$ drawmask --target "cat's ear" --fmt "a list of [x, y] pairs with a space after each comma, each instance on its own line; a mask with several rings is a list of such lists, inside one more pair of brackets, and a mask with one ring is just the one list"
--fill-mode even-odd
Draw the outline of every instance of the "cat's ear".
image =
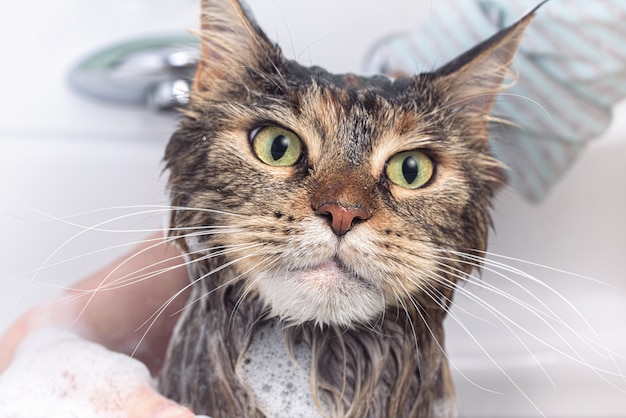
[[201, 25], [200, 35], [201, 43], [201, 55], [194, 81], [194, 89], [199, 92], [215, 86], [215, 82], [234, 80], [244, 82], [249, 71], [273, 65], [271, 61], [281, 56], [280, 51], [266, 36], [258, 26], [251, 12], [245, 3], [234, 0], [202, 0]]
[[502, 30], [440, 68], [434, 73], [435, 81], [445, 93], [445, 99], [448, 105], [462, 107], [469, 111], [484, 115], [489, 113], [498, 94], [504, 89], [503, 82], [506, 77], [511, 74], [510, 65], [516, 55], [520, 41], [526, 28], [532, 19], [538, 6], [516, 23]]

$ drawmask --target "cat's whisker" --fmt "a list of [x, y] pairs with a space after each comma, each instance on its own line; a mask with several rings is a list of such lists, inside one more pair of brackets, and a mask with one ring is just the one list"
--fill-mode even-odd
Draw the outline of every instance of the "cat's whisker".
[[[208, 272], [203, 274], [192, 282], [192, 285], [201, 281], [202, 281], [239, 262], [246, 259], [257, 255], [259, 250], [251, 252], [240, 257], [234, 259], [222, 264], [219, 266], [214, 268]], [[200, 296], [194, 300], [189, 302], [181, 311], [186, 309], [200, 300], [200, 299], [205, 298], [216, 291], [233, 283], [239, 280], [239, 276], [237, 276], [210, 290], [204, 294]], [[252, 244], [251, 243], [250, 248], [258, 247], [262, 247], [266, 244], [262, 243]]]
[[[216, 215], [220, 215], [237, 217], [242, 218], [248, 218], [249, 215], [242, 214], [234, 212], [216, 209], [204, 207], [184, 206], [176, 205], [169, 206], [170, 211], [177, 211], [181, 212], [187, 211], [205, 213]], [[174, 193], [171, 194], [174, 195]]]
[[[172, 270], [189, 265], [199, 261], [203, 261], [220, 256], [254, 247], [253, 246], [244, 244], [237, 244], [239, 245], [221, 246], [188, 252], [180, 256], [171, 257], [143, 268], [135, 272], [128, 274], [108, 283], [97, 290], [100, 291], [107, 291], [119, 289], [151, 278], [159, 275], [166, 271]], [[140, 270], [150, 270], [157, 265], [165, 262], [174, 260], [181, 257], [187, 257], [198, 254], [204, 254], [195, 259], [189, 259], [181, 263], [159, 270], [137, 275]], [[208, 250], [209, 254], [205, 254]]]
[[[76, 256], [71, 257], [58, 261], [52, 263], [48, 263], [45, 267], [26, 271], [12, 276], [0, 278], [0, 281], [5, 280], [9, 280], [32, 275], [38, 271], [42, 271], [79, 260], [110, 251], [112, 251], [127, 247], [134, 247], [141, 244], [151, 242], [155, 242], [163, 240], [160, 236], [155, 238], [150, 238], [139, 240], [126, 242], [124, 243], [110, 246], [96, 250], [82, 253]], [[45, 281], [36, 283], [46, 285]]]
[[[540, 102], [528, 96], [523, 95], [504, 91], [499, 93], [498, 98], [507, 96], [522, 99], [530, 103], [540, 109], [542, 113], [546, 116], [552, 126], [555, 122], [552, 115], [548, 109]], [[520, 126], [515, 123], [501, 118], [497, 118], [497, 122], [518, 126]], [[553, 139], [559, 139], [561, 138], [554, 137]], [[519, 128], [522, 129], [522, 127]]]
[[[397, 300], [404, 311], [408, 320], [411, 329], [413, 342], [416, 349], [416, 354], [419, 353], [419, 345], [416, 328], [409, 310], [406, 304], [404, 298], [400, 295], [403, 293], [408, 296], [411, 301], [416, 309], [417, 308], [410, 293], [406, 288], [403, 283], [399, 282], [397, 284], [395, 283], [392, 284], [394, 294]], [[401, 292], [396, 291], [398, 286], [402, 287], [400, 288]]]
[[[488, 351], [478, 340], [457, 315], [453, 312], [449, 312], [450, 317], [454, 320], [473, 341], [486, 356], [489, 360], [498, 370], [513, 386], [540, 415], [545, 418], [545, 415], [539, 407], [530, 397], [526, 392], [504, 369]], [[487, 389], [485, 389], [489, 392], [497, 394], [503, 394], [503, 393]], [[463, 375], [463, 377], [467, 379], [467, 376]], [[474, 384], [476, 383], [469, 380]]]
[[[413, 310], [419, 317], [441, 352], [443, 356], [449, 364], [457, 370], [458, 370], [449, 357], [448, 353], [443, 348], [437, 337], [421, 311], [420, 303], [417, 300], [406, 288], [404, 284], [400, 283], [404, 293], [412, 305], [413, 306]], [[408, 308], [403, 301], [402, 305], [407, 314], [407, 318], [409, 319], [413, 333], [414, 342], [416, 349], [416, 354], [420, 352], [420, 348], [412, 317], [409, 312]], [[427, 293], [421, 284], [413, 283], [423, 292]], [[458, 372], [472, 384], [475, 384], [472, 380], [468, 378], [460, 371]], [[421, 359], [418, 356], [418, 367], [422, 370]], [[480, 388], [477, 384], [476, 386]]]
[[[82, 229], [86, 230], [102, 232], [157, 232], [162, 231], [162, 228], [124, 230], [103, 228], [102, 226], [127, 219], [139, 216], [151, 215], [163, 213], [167, 214], [173, 210], [178, 211], [193, 211], [232, 216], [244, 217], [244, 215], [205, 208], [181, 207], [162, 205], [129, 205], [125, 206], [115, 206], [90, 210], [62, 216], [58, 216], [35, 209], [29, 209], [43, 216], [41, 219], [31, 219], [32, 221], [47, 222], [57, 222]], [[79, 218], [105, 212], [124, 210], [133, 209], [136, 211], [108, 218], [93, 225], [85, 225], [71, 220]], [[138, 211], [134, 209], [143, 209]]]
[[[456, 370], [459, 375], [472, 385], [483, 391], [499, 395], [503, 393], [492, 390], [477, 383], [464, 373], [454, 362], [440, 344], [420, 310], [420, 304], [410, 292], [406, 291], [407, 296], [413, 305], [416, 311], [420, 316], [425, 325], [444, 356], [452, 367]], [[409, 278], [410, 282], [442, 308], [444, 306], [437, 297], [430, 292], [428, 282], [424, 281], [410, 279], [410, 275]], [[442, 277], [435, 273], [431, 272], [426, 276], [435, 281], [439, 281]], [[463, 323], [458, 324], [467, 332], [469, 332]], [[457, 322], [460, 320], [455, 315], [450, 316]], [[479, 348], [484, 351], [486, 350], [478, 343]], [[506, 377], [508, 377], [507, 372], [503, 372]]]
[[117, 271], [124, 265], [129, 262], [133, 259], [163, 244], [161, 242], [157, 242], [152, 244], [147, 247], [140, 250], [134, 253], [126, 258], [119, 264], [108, 273], [98, 284], [94, 290], [89, 296], [85, 304], [74, 320], [71, 326], [74, 326], [83, 315], [87, 307], [93, 299], [98, 291], [110, 278]]
[[[299, 53], [296, 53], [296, 52], [292, 44], [292, 52], [294, 57], [297, 62], [302, 62], [302, 56], [314, 46], [328, 39], [330, 35], [326, 33], [326, 35], [318, 37], [318, 38], [310, 42], [303, 47]], [[306, 61], [311, 62], [310, 58]]]
[[[169, 305], [175, 298], [179, 296], [187, 290], [190, 289], [197, 280], [187, 284], [172, 296], [158, 309], [142, 324], [137, 328], [140, 329], [143, 327], [149, 322], [151, 322], [151, 327], [158, 317], [163, 312], [164, 312]], [[199, 261], [201, 261], [201, 257], [200, 259], [193, 259], [187, 260], [179, 267], [186, 266], [190, 266]], [[174, 315], [178, 314], [183, 310], [180, 310], [176, 312], [175, 311]]]
[[[141, 344], [145, 339], [148, 333], [157, 321], [173, 301], [199, 282], [205, 280], [220, 271], [242, 260], [255, 255], [255, 251], [230, 261], [221, 265], [193, 280], [173, 295], [165, 302], [141, 325], [137, 328], [140, 329], [147, 325], [147, 328], [137, 344], [131, 355], [131, 357], [135, 355]], [[235, 278], [224, 283], [194, 300], [188, 301], [184, 307], [171, 314], [173, 316], [177, 315], [184, 311], [201, 299], [209, 296], [211, 293], [231, 284], [239, 278], [235, 276]], [[260, 246], [264, 244], [255, 244], [248, 246], [251, 248]], [[193, 259], [190, 263], [197, 261]]]
[[[529, 403], [541, 416], [545, 417], [545, 415], [532, 399], [506, 371], [479, 341], [455, 313], [448, 310], [448, 315], [465, 331], [492, 363], [513, 386]], [[433, 300], [437, 304], [442, 308], [445, 308], [437, 294], [442, 297], [439, 290], [435, 288], [432, 284], [426, 281], [424, 286], [420, 289]], [[445, 355], [448, 360], [459, 373], [472, 384], [481, 389], [491, 393], [500, 394], [500, 393], [478, 385], [459, 370], [456, 366], [453, 361], [439, 344], [436, 338], [434, 340]], [[435, 274], [430, 277], [439, 283], [446, 283], [452, 289], [455, 283], [446, 278], [447, 271], [444, 269], [442, 275]], [[530, 349], [522, 343], [530, 353], [534, 356]], [[551, 382], [553, 381], [546, 372], [546, 375]], [[425, 322], [426, 320], [420, 312], [420, 315]]]
[[[582, 356], [556, 328], [545, 319], [542, 315], [548, 315], [533, 306], [526, 303], [496, 288], [481, 281], [475, 280], [467, 280], [474, 278], [461, 271], [461, 274], [467, 281], [504, 297], [508, 300], [512, 301], [526, 309], [552, 330], [563, 342], [573, 354], [569, 354], [554, 345], [538, 337], [519, 324], [508, 317], [486, 301], [461, 286], [457, 286], [457, 292], [466, 296], [497, 318], [516, 338], [535, 360], [551, 383], [554, 384], [547, 372], [531, 350], [518, 335], [508, 324], [510, 324], [524, 333], [542, 344], [551, 350], [591, 370], [603, 380], [620, 391], [624, 390], [608, 380], [605, 375], [623, 377], [621, 370], [614, 371], [594, 366]], [[587, 338], [580, 333], [557, 316], [549, 318], [557, 321], [559, 325], [564, 327], [590, 348], [603, 358], [607, 358], [599, 351], [591, 345], [597, 345], [610, 356], [608, 358], [617, 366], [612, 352], [597, 342], [593, 341], [589, 342]], [[450, 268], [450, 266], [443, 264], [446, 268]], [[451, 282], [448, 285], [452, 286], [455, 284]]]
[[[563, 274], [580, 279], [611, 288], [611, 289], [623, 291], [624, 289], [606, 282], [587, 276], [569, 271], [538, 263], [493, 252], [481, 250], [471, 250], [481, 254], [486, 258], [479, 258], [486, 262], [494, 262], [490, 257], [499, 258], [520, 263], [554, 272]], [[466, 256], [472, 254], [457, 251], [459, 256]], [[497, 264], [512, 268], [512, 266], [504, 264]], [[471, 257], [477, 258], [475, 255]]]
[[473, 262], [460, 261], [461, 263], [469, 265], [476, 268], [481, 268], [485, 271], [488, 271], [512, 283], [519, 288], [532, 297], [546, 309], [547, 309], [548, 313], [541, 310], [520, 299], [502, 291], [493, 285], [491, 285], [481, 280], [476, 279], [471, 275], [459, 269], [453, 268], [446, 264], [445, 261], [450, 261], [450, 258], [445, 257], [441, 259], [445, 262], [438, 262], [443, 266], [455, 272], [453, 276], [464, 282], [471, 283], [485, 289], [504, 297], [529, 310], [532, 310], [539, 315], [544, 315], [560, 323], [564, 324], [565, 322], [548, 306], [539, 299], [527, 289], [516, 281], [510, 278], [501, 272], [491, 268], [479, 265]]
[[[173, 295], [168, 298], [156, 311], [138, 327], [137, 326], [136, 332], [140, 330], [141, 328], [146, 327], [146, 329], [135, 346], [133, 350], [130, 355], [130, 357], [134, 357], [139, 349], [141, 345], [145, 340], [148, 334], [158, 320], [167, 309], [176, 299], [182, 295], [194, 285], [190, 283], [182, 288]], [[172, 315], [174, 315], [181, 312], [179, 311], [176, 313]]]
[[[599, 351], [590, 344], [589, 339], [573, 328], [567, 325], [567, 321], [563, 319], [551, 308], [535, 294], [525, 287], [520, 283], [497, 270], [497, 268], [517, 275], [522, 278], [529, 279], [531, 282], [539, 285], [558, 297], [562, 301], [582, 320], [585, 325], [593, 334], [597, 338], [598, 336], [595, 330], [584, 316], [574, 305], [574, 304], [553, 288], [542, 281], [523, 271], [502, 263], [496, 262], [486, 259], [484, 260], [470, 254], [460, 253], [457, 255], [471, 259], [469, 261], [462, 260], [460, 261], [476, 267], [477, 262], [483, 262], [483, 270], [488, 271], [504, 279], [523, 291], [537, 302], [549, 312], [547, 314], [537, 308], [533, 307], [517, 298], [511, 299], [515, 303], [529, 310], [533, 309], [536, 314], [542, 315], [557, 322], [560, 325], [567, 327], [568, 330], [579, 337], [585, 344], [599, 355], [604, 356]], [[489, 287], [491, 291], [497, 292], [495, 287], [482, 283], [478, 283], [480, 286]], [[612, 355], [606, 348], [601, 346], [602, 350]]]
[[[386, 312], [384, 311], [376, 318], [376, 322], [368, 321], [363, 325], [366, 329], [375, 335], [380, 337], [384, 337], [388, 335], [384, 333], [380, 329], [385, 320]], [[393, 295], [397, 298], [399, 296]]]
[[[603, 367], [599, 367], [594, 365], [570, 343], [564, 334], [558, 330], [543, 317], [538, 312], [535, 307], [521, 305], [530, 312], [552, 331], [562, 341], [572, 354], [565, 351], [532, 333], [527, 328], [512, 320], [507, 316], [499, 312], [495, 311], [492, 305], [485, 305], [486, 302], [475, 295], [471, 293], [465, 293], [466, 296], [478, 303], [493, 314], [499, 316], [533, 339], [539, 342], [552, 351], [574, 362], [579, 364], [592, 371], [604, 381], [614, 388], [622, 392], [626, 393], [626, 389], [620, 387], [608, 380], [606, 376], [620, 377], [626, 380], [626, 376], [621, 369], [616, 359], [621, 356], [599, 342], [584, 335], [564, 321], [559, 321], [557, 325], [564, 327], [570, 334], [574, 336], [597, 355], [601, 358], [610, 360], [615, 368], [615, 370], [611, 370]], [[507, 299], [510, 295], [503, 294]]]
[[[118, 216], [99, 222], [89, 226], [81, 225], [70, 220], [72, 218], [63, 218], [48, 214], [51, 220], [55, 220], [61, 222], [80, 228], [81, 230], [64, 241], [52, 251], [37, 269], [35, 269], [29, 282], [29, 287], [35, 283], [36, 279], [45, 268], [49, 265], [51, 260], [64, 248], [71, 242], [77, 239], [88, 232], [98, 231], [99, 232], [161, 232], [162, 228], [131, 229], [133, 230], [117, 230], [102, 228], [105, 225], [139, 215], [143, 215], [163, 212], [166, 208], [170, 210], [173, 208], [181, 208], [184, 210], [192, 210], [192, 208], [171, 206], [157, 206], [157, 209], [148, 209]], [[198, 210], [207, 211], [213, 213], [227, 214], [236, 215], [223, 211], [216, 211], [208, 209], [203, 209], [193, 208], [193, 210]], [[135, 208], [149, 208], [154, 206], [146, 205], [136, 205]], [[95, 211], [87, 211], [86, 213], [92, 213]], [[122, 205], [118, 208], [124, 208]]]
[[[107, 283], [110, 287], [119, 288], [119, 286], [113, 286], [109, 284], [109, 279], [121, 268], [126, 264], [145, 253], [163, 244], [159, 241], [134, 253], [123, 260], [105, 276], [95, 288], [88, 290], [89, 296], [83, 307], [76, 317], [72, 325], [72, 326], [80, 319], [91, 302], [98, 292], [107, 290]], [[112, 282], [114, 284], [120, 280], [119, 278]], [[159, 261], [152, 266], [159, 264]], [[124, 275], [121, 279], [126, 278]], [[186, 263], [181, 264], [185, 265]]]
[[[551, 114], [546, 107], [536, 100], [524, 95], [503, 91], [499, 91], [497, 95], [496, 101], [505, 96], [522, 99], [530, 103], [540, 109], [541, 113], [545, 116], [551, 125], [554, 125], [554, 120]], [[454, 108], [465, 102], [469, 102], [485, 98], [493, 97], [496, 93], [487, 93], [483, 94], [479, 94], [464, 98], [460, 101], [449, 103], [446, 107]], [[520, 125], [510, 120], [492, 114], [488, 116], [488, 121], [518, 127], [519, 129], [523, 129]], [[563, 140], [555, 136], [550, 139], [559, 140]]]
[[[186, 235], [175, 237], [156, 237], [126, 242], [119, 244], [109, 246], [95, 250], [86, 252], [61, 260], [47, 263], [45, 266], [30, 270], [11, 276], [0, 278], [0, 281], [16, 279], [22, 277], [27, 276], [76, 261], [84, 259], [103, 253], [116, 250], [127, 247], [135, 247], [141, 244], [153, 242], [162, 242], [166, 245], [172, 244], [176, 239], [185, 237]], [[241, 232], [242, 228], [216, 226], [214, 231], [209, 230], [201, 234], [196, 232], [192, 235], [197, 236], [219, 234], [229, 234]], [[37, 284], [52, 287], [56, 287], [67, 290], [75, 290], [67, 287], [53, 285], [42, 281], [37, 281]], [[193, 229], [206, 230], [206, 227], [197, 227]], [[185, 230], [191, 228], [180, 228], [180, 230]]]
[[[174, 300], [191, 288], [197, 283], [207, 278], [225, 268], [249, 256], [249, 255], [236, 259], [198, 277], [186, 285], [173, 295], [164, 303], [141, 325], [136, 329], [138, 330], [145, 326], [149, 323], [146, 330], [133, 351], [131, 357], [135, 355], [141, 344], [145, 339], [148, 333], [152, 328], [156, 322]], [[208, 296], [212, 291], [188, 303], [182, 308], [171, 314], [174, 316], [179, 314], [198, 301], [202, 298]], [[226, 286], [236, 280], [236, 278], [224, 284], [221, 286]], [[200, 260], [191, 260], [186, 263], [192, 264]], [[219, 287], [213, 290], [213, 291], [217, 290]]]
[[[523, 285], [500, 271], [498, 269], [529, 279], [547, 289], [566, 303], [582, 319], [592, 332], [595, 332], [589, 323], [575, 306], [557, 291], [543, 282], [523, 271], [501, 263], [497, 263], [468, 254], [450, 251], [463, 258], [459, 260], [447, 257], [438, 257], [438, 259], [443, 260], [445, 266], [445, 261], [456, 261], [494, 274], [512, 284], [523, 291], [537, 302], [548, 311], [548, 315], [538, 310], [537, 311], [557, 321], [561, 323], [565, 322], [549, 306]], [[515, 298], [514, 302], [522, 305], [522, 300]], [[481, 285], [486, 287], [491, 285], [483, 283]], [[472, 278], [472, 275], [467, 275], [468, 280]], [[497, 288], [491, 287], [491, 290], [497, 290]], [[458, 272], [461, 270], [453, 269]], [[532, 305], [526, 305], [527, 307]]]
[[[252, 283], [248, 286], [246, 290], [248, 289], [252, 289], [254, 285], [260, 281], [263, 275], [261, 271], [261, 273], [256, 273]], [[268, 287], [271, 288], [274, 286], [274, 281], [275, 277], [279, 274], [279, 270], [275, 270], [269, 279]], [[273, 259], [266, 269], [267, 271], [273, 265], [278, 264], [280, 259], [279, 256]], [[274, 300], [265, 301], [269, 307], [274, 306]], [[283, 268], [288, 271], [290, 270], [290, 264]], [[273, 298], [274, 292], [269, 292]]]
[[[240, 276], [250, 278], [249, 274], [254, 271], [256, 277], [245, 286], [241, 295], [238, 299], [230, 316], [230, 326], [232, 326], [232, 322], [234, 317], [237, 313], [248, 295], [252, 293], [256, 285], [264, 273], [270, 270], [272, 266], [278, 263], [278, 259], [275, 257], [266, 256], [249, 268], [244, 272], [242, 272]], [[260, 267], [259, 266], [263, 266], [260, 272], [256, 270]], [[255, 323], [262, 319], [258, 317]], [[251, 333], [252, 325], [250, 331]]]
[[[374, 320], [366, 321], [365, 325], [370, 331], [376, 335], [384, 336], [380, 329], [385, 322], [387, 311], [385, 308], [376, 318], [375, 322], [371, 322]], [[393, 289], [394, 300], [399, 303], [399, 295], [397, 291]], [[382, 293], [381, 297], [385, 306], [389, 306], [389, 304], [385, 297], [385, 293]]]
[[[494, 316], [518, 341], [529, 354], [538, 366], [552, 386], [556, 387], [554, 381], [534, 352], [514, 330], [502, 319], [507, 317], [494, 307], [470, 291], [456, 284], [445, 276], [445, 274], [451, 274], [445, 269], [439, 269], [443, 273], [438, 276], [437, 283], [442, 284], [446, 287], [466, 296], [484, 308]], [[455, 277], [459, 280], [465, 280], [466, 282], [473, 278], [471, 275], [460, 270], [459, 273], [452, 273], [452, 277]], [[473, 317], [479, 317], [470, 313], [458, 304], [455, 305], [457, 311], [460, 311]], [[458, 323], [459, 315], [453, 314], [452, 318]], [[439, 292], [432, 284], [427, 283], [434, 291]], [[479, 319], [490, 322], [483, 318]], [[445, 265], [448, 269], [450, 266]], [[462, 326], [464, 330], [466, 328]]]
[[[522, 307], [530, 312], [539, 319], [553, 331], [573, 352], [577, 352], [571, 346], [567, 340], [553, 325], [548, 322], [549, 319], [564, 327], [581, 341], [589, 348], [602, 357], [607, 358], [593, 345], [599, 345], [603, 352], [611, 353], [607, 348], [590, 339], [571, 326], [544, 303], [539, 299], [535, 298], [542, 306], [548, 310], [547, 313], [532, 305], [516, 297], [501, 290], [496, 287], [481, 280], [476, 280], [472, 275], [466, 275], [464, 279], [467, 282], [489, 291], [506, 299]], [[514, 280], [503, 274], [494, 270], [493, 273], [513, 283], [528, 294], [528, 290]], [[460, 286], [461, 291], [465, 290]], [[518, 325], [519, 328], [524, 328]]]
[[[552, 385], [556, 387], [552, 379], [534, 353], [514, 330], [507, 324], [511, 324], [516, 328], [548, 348], [552, 351], [589, 369], [611, 386], [623, 392], [624, 390], [609, 380], [606, 376], [610, 376], [623, 377], [621, 370], [614, 371], [592, 365], [589, 361], [585, 360], [583, 356], [574, 348], [569, 343], [559, 331], [551, 327], [554, 332], [567, 346], [572, 351], [573, 355], [567, 353], [561, 349], [529, 332], [526, 328], [514, 321], [487, 302], [473, 293], [461, 287], [456, 290], [476, 303], [499, 320], [502, 325], [506, 327], [512, 335], [513, 334], [531, 356], [546, 376]], [[562, 323], [561, 325], [568, 327], [566, 323]], [[569, 330], [575, 334], [576, 330]], [[606, 348], [604, 349], [609, 352]]]
[[34, 222], [53, 222], [68, 223], [72, 226], [71, 219], [83, 217], [105, 212], [117, 211], [122, 210], [126, 211], [130, 209], [142, 209], [142, 211], [137, 212], [133, 212], [129, 215], [152, 213], [152, 211], [145, 212], [148, 209], [154, 210], [154, 213], [166, 212], [170, 209], [170, 205], [136, 205], [116, 206], [102, 207], [61, 216], [55, 215], [37, 208], [16, 204], [13, 205], [24, 211], [32, 212], [41, 216], [40, 218], [27, 217], [23, 215], [19, 217]]

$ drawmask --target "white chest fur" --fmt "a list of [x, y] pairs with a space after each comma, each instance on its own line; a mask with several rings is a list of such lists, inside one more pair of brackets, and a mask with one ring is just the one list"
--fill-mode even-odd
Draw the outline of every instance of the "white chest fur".
[[314, 404], [310, 386], [311, 354], [310, 348], [303, 345], [296, 345], [294, 352], [298, 364], [292, 361], [284, 345], [281, 326], [271, 322], [258, 329], [254, 336], [247, 354], [240, 368], [239, 372], [251, 389], [266, 416], [274, 418], [317, 418], [322, 416]]

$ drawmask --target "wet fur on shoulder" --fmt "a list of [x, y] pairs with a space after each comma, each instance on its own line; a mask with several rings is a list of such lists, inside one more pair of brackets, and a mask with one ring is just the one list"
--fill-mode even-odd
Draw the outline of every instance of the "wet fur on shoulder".
[[[487, 246], [491, 200], [501, 181], [501, 164], [489, 154], [487, 143], [489, 112], [530, 15], [436, 72], [395, 80], [331, 74], [320, 68], [308, 68], [285, 59], [235, 0], [204, 0], [202, 15], [202, 60], [196, 76], [191, 103], [166, 152], [172, 207], [171, 234], [192, 263], [193, 293], [172, 340], [159, 386], [164, 394], [212, 417], [264, 417], [256, 398], [237, 373], [257, 328], [267, 321], [280, 322], [288, 350], [301, 343], [312, 347], [311, 389], [321, 412], [333, 417], [418, 417], [455, 415], [454, 391], [444, 350], [443, 322], [456, 285], [473, 269], [458, 254], [481, 255]], [[278, 126], [297, 134], [305, 147], [301, 159], [289, 167], [270, 167], [255, 157], [250, 136], [265, 126]], [[435, 174], [426, 186], [412, 191], [392, 183], [384, 171], [392, 155], [420, 149], [435, 162]], [[328, 204], [360, 211], [348, 230], [335, 231], [330, 214], [319, 209]]]

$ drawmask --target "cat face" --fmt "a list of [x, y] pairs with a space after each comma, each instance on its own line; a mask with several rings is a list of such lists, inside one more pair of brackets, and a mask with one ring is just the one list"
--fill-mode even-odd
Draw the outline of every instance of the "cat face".
[[173, 208], [172, 231], [189, 257], [207, 265], [207, 282], [228, 269], [228, 280], [222, 286], [243, 280], [247, 294], [259, 295], [272, 314], [293, 323], [311, 322], [347, 326], [373, 322], [397, 309], [416, 310], [428, 307], [446, 308], [456, 282], [472, 270], [455, 253], [477, 254], [486, 249], [490, 201], [499, 181], [500, 164], [489, 154], [487, 143], [488, 113], [526, 22], [502, 33], [436, 72], [393, 81], [381, 77], [364, 78], [353, 75], [332, 75], [319, 68], [307, 68], [285, 59], [236, 2], [214, 0], [203, 2], [202, 61], [197, 74], [191, 103], [179, 130], [171, 139], [166, 154]]

